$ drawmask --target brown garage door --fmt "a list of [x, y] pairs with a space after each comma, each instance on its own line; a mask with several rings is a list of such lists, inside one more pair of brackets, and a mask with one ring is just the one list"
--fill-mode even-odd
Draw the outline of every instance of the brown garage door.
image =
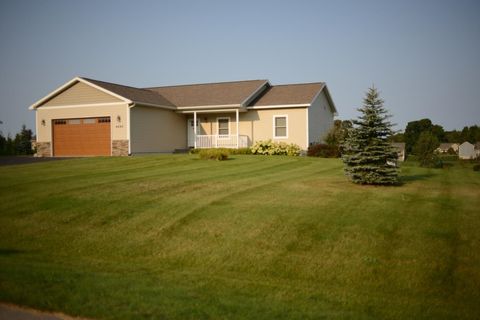
[[102, 117], [100, 118], [66, 119], [59, 119], [53, 120], [53, 144], [54, 156], [92, 156], [111, 155], [111, 140], [110, 117]]

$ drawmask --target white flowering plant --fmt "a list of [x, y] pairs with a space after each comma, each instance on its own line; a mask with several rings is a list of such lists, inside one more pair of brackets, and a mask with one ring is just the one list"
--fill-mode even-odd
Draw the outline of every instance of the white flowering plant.
[[299, 146], [295, 144], [291, 143], [290, 144], [283, 142], [275, 142], [271, 140], [261, 140], [256, 142], [251, 148], [252, 154], [263, 155], [280, 155], [295, 156], [299, 156], [301, 150]]

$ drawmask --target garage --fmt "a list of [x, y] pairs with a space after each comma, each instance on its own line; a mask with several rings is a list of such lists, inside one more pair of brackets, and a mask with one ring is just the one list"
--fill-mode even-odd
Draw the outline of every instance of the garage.
[[95, 118], [56, 119], [52, 120], [53, 152], [54, 156], [111, 156], [111, 125], [110, 117], [97, 117]]

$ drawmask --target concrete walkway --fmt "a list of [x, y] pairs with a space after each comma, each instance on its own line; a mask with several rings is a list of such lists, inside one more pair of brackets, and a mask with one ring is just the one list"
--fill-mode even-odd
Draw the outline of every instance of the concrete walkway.
[[65, 315], [61, 313], [51, 313], [43, 312], [28, 308], [21, 307], [9, 304], [0, 303], [0, 320], [88, 320], [84, 318], [76, 318]]

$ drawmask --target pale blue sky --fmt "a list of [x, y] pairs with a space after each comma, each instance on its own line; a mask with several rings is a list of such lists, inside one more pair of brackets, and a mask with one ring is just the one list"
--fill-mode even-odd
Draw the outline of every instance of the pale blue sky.
[[0, 0], [0, 109], [1, 131], [15, 133], [23, 123], [33, 129], [35, 116], [27, 107], [76, 75], [139, 87], [190, 83], [253, 79], [269, 79], [273, 84], [326, 81], [342, 120], [358, 116], [356, 109], [361, 103], [365, 91], [373, 83], [380, 89], [398, 129], [403, 129], [408, 121], [427, 117], [449, 130], [480, 123], [480, 1], [245, 1], [89, 1], [42, 1]]

